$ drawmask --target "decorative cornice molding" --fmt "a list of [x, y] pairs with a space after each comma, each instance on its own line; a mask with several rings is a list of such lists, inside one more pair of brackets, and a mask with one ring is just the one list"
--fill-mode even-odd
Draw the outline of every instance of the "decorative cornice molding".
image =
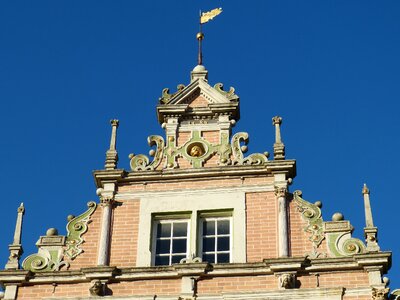
[[[250, 166], [247, 165], [231, 167], [233, 166], [224, 166], [204, 168], [194, 169], [171, 169], [159, 170], [140, 172], [127, 172], [124, 170], [97, 170], [93, 172], [93, 174], [97, 188], [101, 188], [105, 182], [134, 183], [157, 181], [177, 180], [178, 179], [183, 181], [203, 178], [237, 176], [264, 175], [279, 173], [283, 173], [287, 174], [287, 177], [294, 178], [296, 175], [296, 160], [283, 160], [281, 161], [267, 161], [265, 165], [258, 165]], [[190, 178], [188, 178], [188, 174], [190, 174]]]

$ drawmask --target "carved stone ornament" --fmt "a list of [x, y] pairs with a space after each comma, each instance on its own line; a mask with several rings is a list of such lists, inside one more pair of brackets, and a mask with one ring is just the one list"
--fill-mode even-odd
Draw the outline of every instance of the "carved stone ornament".
[[100, 280], [96, 280], [89, 289], [90, 295], [93, 296], [104, 296], [104, 292], [105, 286]]
[[279, 286], [280, 288], [289, 289], [295, 288], [296, 279], [296, 275], [293, 273], [286, 273], [279, 276]]
[[307, 226], [304, 229], [304, 231], [310, 233], [309, 239], [313, 244], [317, 248], [321, 243], [324, 239], [323, 226], [323, 221], [321, 211], [319, 207], [301, 198], [302, 192], [298, 190], [293, 193], [294, 197], [294, 202], [297, 206], [297, 210], [302, 214], [302, 218], [307, 222]]
[[394, 289], [390, 295], [389, 299], [392, 300], [400, 300], [400, 289], [396, 289], [395, 291]]
[[129, 154], [131, 171], [148, 171], [155, 170], [163, 160], [163, 168], [169, 169], [178, 168], [178, 158], [180, 157], [189, 161], [193, 168], [199, 168], [203, 166], [205, 162], [215, 155], [218, 155], [218, 165], [222, 166], [233, 165], [263, 165], [268, 161], [267, 154], [255, 153], [245, 157], [243, 153], [247, 153], [248, 134], [244, 132], [235, 133], [229, 145], [229, 137], [227, 133], [221, 133], [219, 144], [210, 143], [201, 136], [201, 132], [194, 130], [189, 141], [180, 146], [176, 146], [175, 139], [172, 135], [167, 137], [167, 145], [165, 145], [164, 140], [161, 136], [157, 136], [153, 135], [148, 138], [148, 142], [150, 146], [156, 146], [156, 150], [152, 149], [149, 154], [155, 157], [151, 163], [147, 156], [142, 154], [137, 155]]
[[224, 91], [222, 83], [218, 83], [214, 85], [214, 89], [216, 90], [223, 95], [229, 99], [237, 99], [237, 96], [235, 94], [235, 89], [232, 87], [230, 87], [229, 91]]
[[88, 210], [82, 214], [76, 217], [69, 221], [66, 227], [67, 231], [66, 244], [67, 247], [65, 251], [65, 254], [72, 259], [76, 258], [79, 254], [83, 252], [80, 246], [84, 241], [82, 235], [87, 232], [88, 228], [88, 224], [90, 220], [90, 216], [95, 212], [97, 206], [95, 202], [91, 201], [87, 203]]
[[130, 161], [130, 166], [133, 171], [144, 171], [153, 170], [157, 168], [161, 161], [163, 157], [164, 147], [165, 147], [164, 140], [161, 136], [153, 135], [148, 137], [148, 143], [150, 147], [155, 146], [157, 148], [149, 153], [155, 158], [150, 162], [149, 158], [145, 155], [141, 154], [137, 155], [131, 154], [129, 155]]
[[159, 100], [161, 104], [166, 104], [175, 96], [182, 91], [185, 87], [183, 84], [179, 84], [177, 87], [177, 92], [176, 92], [172, 94], [169, 93], [169, 88], [164, 88], [162, 91], [162, 95], [159, 99]]
[[283, 187], [274, 186], [276, 187], [274, 187], [275, 189], [275, 195], [277, 198], [286, 197], [287, 192], [287, 188]]
[[184, 258], [180, 260], [180, 264], [197, 263], [201, 263], [202, 261], [203, 260], [199, 257], [197, 257], [193, 254], [192, 256], [188, 258]]
[[[232, 137], [231, 144], [233, 155], [232, 163], [235, 165], [261, 165], [266, 163], [268, 159], [265, 154], [257, 153], [252, 154], [246, 157], [242, 154], [247, 152], [247, 146], [249, 139], [248, 133], [242, 132], [238, 132]], [[245, 144], [241, 146], [241, 143]]]
[[39, 252], [37, 254], [33, 254], [29, 256], [24, 260], [22, 265], [24, 270], [29, 270], [33, 272], [57, 271], [59, 271], [63, 266], [68, 267], [69, 263], [63, 261], [63, 250], [62, 246], [57, 247], [53, 247], [49, 247], [50, 249], [43, 248], [39, 248]]
[[390, 289], [388, 288], [377, 288], [373, 287], [372, 290], [372, 299], [375, 300], [385, 300], [389, 298], [387, 297]]
[[81, 215], [70, 220], [67, 225], [67, 236], [57, 235], [57, 230], [53, 229], [49, 229], [46, 236], [41, 236], [36, 245], [38, 246], [38, 253], [30, 255], [23, 261], [22, 265], [23, 269], [32, 271], [33, 272], [58, 271], [64, 267], [69, 268], [69, 263], [64, 261], [64, 255], [66, 255], [73, 259], [84, 251], [79, 246], [84, 242], [82, 235], [88, 230], [87, 225], [90, 219], [90, 215], [96, 210], [96, 202], [89, 202], [88, 205], [89, 209]]

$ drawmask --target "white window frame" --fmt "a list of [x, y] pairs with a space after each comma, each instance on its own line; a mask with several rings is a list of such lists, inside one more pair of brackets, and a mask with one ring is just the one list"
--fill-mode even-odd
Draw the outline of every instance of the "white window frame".
[[194, 238], [198, 236], [199, 232], [199, 218], [207, 216], [206, 211], [213, 211], [219, 213], [223, 211], [229, 211], [232, 218], [231, 226], [232, 238], [231, 257], [230, 259], [232, 263], [246, 263], [246, 227], [245, 192], [228, 190], [218, 191], [190, 190], [192, 191], [172, 192], [154, 192], [150, 193], [136, 194], [136, 199], [140, 200], [139, 226], [139, 230], [137, 242], [137, 254], [136, 267], [146, 267], [154, 265], [153, 254], [153, 240], [154, 234], [152, 228], [154, 220], [165, 218], [163, 219], [180, 218], [186, 216], [190, 222], [190, 238], [188, 250], [188, 257], [196, 256], [200, 255], [198, 239]]
[[[158, 224], [167, 224], [186, 223], [187, 227], [186, 228], [187, 231], [186, 236], [186, 249], [185, 258], [189, 258], [190, 242], [191, 238], [190, 229], [190, 219], [184, 218], [171, 218], [161, 219], [155, 218], [153, 223], [152, 238], [152, 261], [150, 265], [155, 266], [156, 259], [157, 253], [156, 254], [157, 240], [158, 240], [157, 236], [157, 232]], [[170, 238], [162, 238], [170, 241], [170, 252], [167, 254], [161, 254], [158, 256], [169, 256], [169, 265], [173, 264], [172, 263], [173, 249], [172, 250], [173, 244], [173, 239], [184, 239], [179, 237], [173, 237], [173, 224], [171, 227], [171, 234]]]
[[[216, 221], [229, 220], [229, 234], [219, 235], [217, 231], [217, 227], [215, 228], [216, 232], [213, 236], [215, 239], [215, 246], [214, 251], [206, 254], [214, 254], [214, 263], [220, 263], [217, 259], [218, 254], [225, 253], [229, 253], [229, 260], [228, 264], [232, 262], [233, 234], [233, 221], [232, 216], [224, 216], [224, 213], [220, 213], [217, 212], [213, 213], [216, 216], [205, 216], [204, 213], [201, 213], [199, 221], [199, 231], [197, 239], [199, 243], [198, 252], [198, 256], [202, 258], [204, 254], [203, 247], [203, 239], [205, 236], [203, 230], [203, 225], [205, 221]], [[217, 241], [219, 236], [229, 236], [229, 251], [218, 251], [217, 247], [218, 247]]]

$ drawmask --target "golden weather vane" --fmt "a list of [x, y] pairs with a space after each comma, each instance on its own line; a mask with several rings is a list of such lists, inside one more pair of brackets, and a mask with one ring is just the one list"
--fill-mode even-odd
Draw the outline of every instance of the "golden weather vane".
[[202, 65], [202, 40], [204, 39], [204, 35], [202, 31], [202, 25], [208, 22], [218, 15], [222, 12], [222, 8], [217, 8], [207, 12], [203, 12], [203, 14], [200, 10], [200, 18], [199, 27], [200, 29], [196, 36], [198, 41], [198, 65]]

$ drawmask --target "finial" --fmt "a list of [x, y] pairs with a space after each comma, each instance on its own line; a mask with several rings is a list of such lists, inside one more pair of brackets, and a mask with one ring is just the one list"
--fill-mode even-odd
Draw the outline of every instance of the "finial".
[[112, 170], [116, 168], [117, 166], [118, 158], [118, 154], [116, 150], [117, 136], [117, 129], [119, 125], [119, 121], [117, 119], [113, 119], [110, 121], [112, 128], [112, 130], [110, 142], [110, 146], [106, 153], [105, 169], [108, 170]]
[[202, 31], [202, 25], [208, 22], [218, 15], [222, 12], [222, 8], [217, 8], [207, 12], [203, 12], [203, 14], [200, 10], [200, 12], [199, 31], [196, 36], [196, 38], [198, 41], [198, 65], [202, 65], [203, 63], [202, 44], [203, 38], [204, 40], [204, 35]]
[[369, 194], [370, 192], [366, 184], [364, 183], [362, 191], [363, 194]]
[[19, 267], [19, 259], [23, 252], [21, 241], [22, 229], [23, 217], [25, 210], [25, 209], [22, 202], [17, 210], [17, 217], [14, 235], [13, 242], [9, 247], [10, 255], [6, 264], [5, 269], [18, 269]]
[[282, 118], [278, 116], [276, 116], [272, 118], [272, 123], [274, 127], [275, 125], [275, 134], [274, 153], [274, 159], [277, 160], [284, 160], [285, 158], [285, 147], [282, 141], [281, 137], [280, 126], [282, 123]]
[[374, 252], [374, 251], [378, 251], [381, 249], [380, 248], [377, 242], [377, 235], [378, 231], [377, 227], [374, 226], [370, 201], [370, 192], [366, 184], [364, 184], [362, 191], [364, 198], [365, 218], [366, 222], [366, 226], [364, 229], [364, 233], [366, 241], [367, 246], [367, 250]]

